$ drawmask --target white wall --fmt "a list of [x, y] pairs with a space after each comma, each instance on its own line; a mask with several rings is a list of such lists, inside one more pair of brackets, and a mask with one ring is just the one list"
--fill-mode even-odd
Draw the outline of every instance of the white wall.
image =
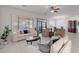
[[[0, 19], [1, 17], [1, 9], [0, 11]], [[0, 27], [1, 25], [1, 18], [0, 20]]]
[[[0, 6], [0, 13], [1, 11], [0, 16], [0, 23], [1, 27], [0, 25], [1, 31], [0, 32], [2, 32], [4, 27], [4, 26], [9, 25], [11, 28], [11, 16], [14, 15], [16, 17], [16, 16], [20, 16], [33, 17], [33, 18], [36, 22], [36, 18], [44, 18], [42, 15], [36, 14], [32, 12], [27, 11], [15, 8], [8, 6]], [[35, 23], [34, 25], [36, 26]], [[13, 19], [15, 19], [14, 17]], [[16, 18], [16, 19], [17, 19], [18, 18]]]

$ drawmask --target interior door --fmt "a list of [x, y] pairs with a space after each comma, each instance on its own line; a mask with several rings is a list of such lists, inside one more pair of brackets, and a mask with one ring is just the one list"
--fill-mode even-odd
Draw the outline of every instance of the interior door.
[[78, 23], [74, 20], [75, 21], [69, 21], [68, 24], [68, 32], [76, 33], [77, 31], [76, 27], [77, 29], [76, 24]]

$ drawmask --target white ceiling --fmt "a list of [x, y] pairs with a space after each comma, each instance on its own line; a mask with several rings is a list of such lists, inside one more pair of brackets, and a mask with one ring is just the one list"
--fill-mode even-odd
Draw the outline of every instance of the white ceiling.
[[11, 7], [13, 7], [21, 9], [28, 11], [30, 11], [38, 14], [45, 15], [48, 13], [50, 13], [48, 10], [49, 6], [47, 5], [11, 5]]
[[[12, 5], [11, 7], [19, 8], [19, 9], [23, 9], [24, 10], [30, 11], [35, 13], [37, 13], [41, 15], [49, 16], [52, 15], [52, 13], [49, 10], [50, 5], [26, 5], [26, 6], [25, 5]], [[60, 11], [57, 13], [59, 15], [59, 14], [63, 14], [63, 15], [70, 15], [71, 17], [72, 15], [78, 15], [79, 14], [79, 5], [58, 5], [59, 8], [60, 8]], [[54, 14], [54, 13], [53, 14]]]

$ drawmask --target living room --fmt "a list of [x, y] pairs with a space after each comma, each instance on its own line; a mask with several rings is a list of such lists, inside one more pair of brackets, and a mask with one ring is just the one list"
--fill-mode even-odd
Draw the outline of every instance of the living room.
[[[78, 24], [78, 8], [79, 6], [71, 6], [67, 5], [69, 6], [61, 5], [63, 6], [59, 5], [58, 6], [42, 5], [11, 5], [11, 6], [6, 5], [2, 6], [4, 5], [0, 6], [0, 34], [1, 38], [2, 39], [6, 41], [7, 40], [7, 42], [5, 42], [5, 43], [1, 40], [0, 45], [1, 47], [0, 52], [6, 52], [4, 53], [11, 52], [9, 53], [13, 52], [17, 53], [21, 52], [24, 53], [22, 52], [29, 53], [40, 53], [40, 51], [46, 53], [46, 52], [48, 53], [52, 52], [51, 53], [55, 52], [53, 53], [61, 53], [68, 52], [66, 53], [75, 52], [79, 52], [77, 44], [79, 43], [75, 43], [79, 40], [77, 40], [74, 42], [75, 37], [77, 39], [78, 39], [78, 35], [79, 29], [77, 22]], [[45, 45], [48, 43], [52, 42], [52, 39], [60, 39], [58, 38], [62, 38], [62, 39], [54, 43], [51, 47], [51, 52], [50, 49]], [[5, 37], [1, 34], [4, 34], [4, 30], [8, 30], [6, 29], [7, 27], [9, 32], [7, 38], [8, 39], [2, 38]], [[72, 11], [69, 10], [73, 7]], [[74, 23], [73, 22], [77, 24], [72, 24], [70, 23]], [[53, 11], [53, 12], [50, 11], [54, 10]], [[35, 36], [35, 38], [32, 37]], [[35, 40], [32, 40], [33, 39]]]

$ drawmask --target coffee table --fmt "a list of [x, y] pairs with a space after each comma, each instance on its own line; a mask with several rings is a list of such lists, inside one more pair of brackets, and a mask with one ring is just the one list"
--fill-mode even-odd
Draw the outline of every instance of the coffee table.
[[39, 37], [28, 37], [30, 38], [26, 39], [27, 45], [29, 41], [30, 42], [32, 46], [32, 42], [39, 40], [41, 43], [41, 38]]

